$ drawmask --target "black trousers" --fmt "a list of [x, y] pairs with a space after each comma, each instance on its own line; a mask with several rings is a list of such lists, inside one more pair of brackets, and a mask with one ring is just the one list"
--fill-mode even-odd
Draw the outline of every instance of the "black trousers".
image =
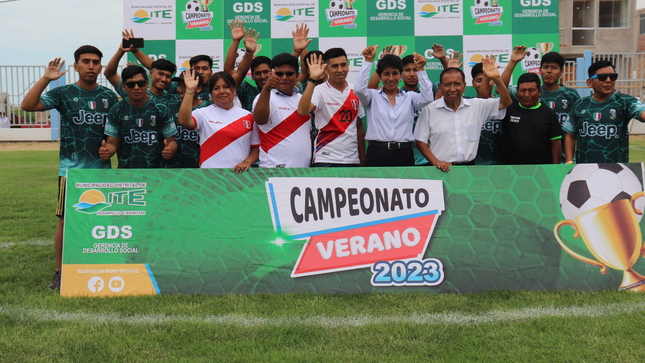
[[365, 166], [369, 167], [378, 166], [414, 166], [414, 156], [412, 148], [404, 149], [397, 149], [391, 150], [372, 146], [368, 146], [366, 157]]

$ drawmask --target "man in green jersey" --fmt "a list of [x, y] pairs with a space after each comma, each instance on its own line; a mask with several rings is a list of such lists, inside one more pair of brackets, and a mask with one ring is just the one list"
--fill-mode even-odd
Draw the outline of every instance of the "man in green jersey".
[[645, 121], [645, 104], [631, 96], [615, 92], [615, 83], [618, 77], [612, 62], [605, 60], [601, 60], [594, 63], [589, 67], [587, 85], [593, 89], [593, 95], [579, 99], [573, 106], [569, 121], [563, 123], [563, 130], [568, 133], [565, 136], [565, 149], [566, 163], [573, 163], [574, 151], [577, 163], [627, 163], [629, 159], [629, 144], [628, 125], [632, 118], [641, 121]]
[[127, 97], [119, 102], [110, 109], [105, 129], [107, 139], [99, 149], [99, 154], [102, 160], [109, 160], [118, 150], [119, 168], [161, 168], [161, 159], [169, 159], [177, 152], [177, 144], [174, 137], [177, 133], [177, 130], [172, 113], [168, 105], [146, 92], [147, 80], [147, 74], [144, 68], [139, 66], [128, 66], [122, 72], [123, 88], [127, 93]]
[[[177, 134], [175, 138], [178, 145], [178, 151], [170, 160], [162, 160], [163, 166], [169, 168], [199, 168], [199, 157], [200, 153], [199, 134], [196, 130], [189, 130], [177, 123]], [[182, 100], [187, 92], [184, 80], [185, 72], [182, 72], [179, 76], [172, 79], [173, 82], [177, 82], [178, 86], [177, 88], [178, 94], [169, 104], [172, 113], [176, 120], [178, 120], [178, 115]], [[194, 110], [211, 105], [211, 103], [197, 97], [193, 97], [192, 108]], [[194, 92], [200, 94], [204, 86], [204, 81], [202, 75], [195, 71], [194, 73], [198, 81], [198, 85]]]
[[50, 82], [58, 79], [67, 72], [61, 70], [65, 62], [57, 58], [48, 63], [44, 75], [34, 85], [23, 99], [21, 106], [24, 111], [40, 111], [56, 109], [60, 112], [59, 195], [56, 214], [59, 218], [55, 238], [56, 273], [49, 288], [53, 290], [60, 288], [63, 235], [65, 189], [67, 169], [85, 169], [110, 168], [110, 162], [101, 160], [97, 152], [104, 138], [103, 134], [109, 108], [117, 102], [116, 94], [105, 87], [98, 85], [97, 78], [102, 68], [101, 63], [102, 53], [96, 47], [85, 45], [77, 49], [74, 54], [75, 62], [73, 66], [78, 75], [78, 79], [75, 83], [55, 88], [44, 94], [42, 94]]
[[542, 56], [540, 70], [540, 75], [542, 79], [542, 87], [541, 98], [542, 102], [555, 111], [558, 116], [558, 119], [561, 126], [570, 119], [569, 115], [573, 108], [573, 104], [580, 98], [579, 92], [571, 88], [565, 87], [560, 84], [560, 79], [564, 72], [565, 58], [560, 54], [556, 52], [548, 52]]

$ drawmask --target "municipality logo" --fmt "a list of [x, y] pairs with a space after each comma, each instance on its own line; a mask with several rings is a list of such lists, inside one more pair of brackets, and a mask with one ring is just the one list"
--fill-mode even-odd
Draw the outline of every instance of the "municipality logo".
[[[141, 24], [146, 23], [152, 20], [162, 21], [172, 21], [172, 9], [168, 9], [156, 10], [149, 12], [143, 9], [139, 9], [135, 11], [131, 20], [136, 23]], [[157, 22], [153, 21], [152, 24]]]
[[419, 13], [420, 16], [424, 18], [430, 18], [440, 13], [437, 10], [434, 5], [430, 4], [425, 4], [421, 9]]
[[280, 8], [276, 13], [275, 18], [276, 20], [281, 21], [287, 21], [294, 17], [293, 16], [290, 9], [286, 8]]
[[140, 9], [136, 11], [135, 12], [132, 21], [136, 23], [144, 23], [151, 19], [147, 11]]
[[95, 214], [100, 211], [113, 205], [106, 202], [105, 195], [100, 191], [95, 189], [91, 189], [82, 193], [77, 204], [73, 205], [76, 210], [82, 213], [89, 214]]
[[[145, 196], [146, 192], [146, 183], [75, 183], [76, 188], [95, 187], [113, 189], [113, 191], [105, 192], [95, 189], [89, 189], [84, 191], [79, 198], [79, 202], [73, 205], [76, 211], [86, 214], [107, 215], [146, 215], [146, 211], [139, 208], [146, 206]], [[122, 206], [127, 206], [126, 210], [105, 210], [106, 208]]]

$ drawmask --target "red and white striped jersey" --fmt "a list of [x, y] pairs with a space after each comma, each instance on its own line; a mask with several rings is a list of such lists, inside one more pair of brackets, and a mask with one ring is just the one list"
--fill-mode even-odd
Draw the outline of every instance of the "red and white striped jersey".
[[315, 87], [311, 101], [315, 107], [315, 125], [318, 132], [314, 148], [314, 162], [323, 163], [350, 164], [359, 164], [357, 130], [357, 118], [364, 118], [364, 111], [357, 96], [353, 92], [353, 84], [348, 84], [343, 93], [332, 86], [328, 81]]
[[255, 122], [251, 113], [237, 106], [227, 110], [213, 105], [192, 111], [192, 116], [199, 134], [200, 144], [200, 168], [232, 168], [248, 157], [251, 146], [258, 146], [260, 142]]
[[[310, 132], [311, 128], [309, 115], [303, 116], [298, 115], [297, 110], [301, 95], [296, 92], [289, 96], [275, 90], [271, 91], [269, 121], [263, 125], [257, 125], [260, 137], [260, 167], [310, 167], [312, 153]], [[254, 109], [260, 96], [259, 94], [255, 99], [253, 105]]]

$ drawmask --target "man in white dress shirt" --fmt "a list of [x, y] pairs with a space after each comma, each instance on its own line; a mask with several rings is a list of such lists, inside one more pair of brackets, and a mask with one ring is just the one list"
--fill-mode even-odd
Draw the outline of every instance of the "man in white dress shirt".
[[501, 78], [493, 59], [486, 58], [482, 60], [484, 74], [494, 81], [501, 98], [478, 99], [463, 99], [466, 84], [464, 72], [457, 68], [448, 68], [441, 73], [440, 80], [440, 86], [443, 96], [424, 109], [419, 116], [414, 134], [418, 148], [431, 164], [443, 171], [448, 172], [451, 165], [474, 165], [482, 126], [485, 122], [493, 118], [500, 118], [500, 110], [504, 109], [513, 103], [508, 90]]

